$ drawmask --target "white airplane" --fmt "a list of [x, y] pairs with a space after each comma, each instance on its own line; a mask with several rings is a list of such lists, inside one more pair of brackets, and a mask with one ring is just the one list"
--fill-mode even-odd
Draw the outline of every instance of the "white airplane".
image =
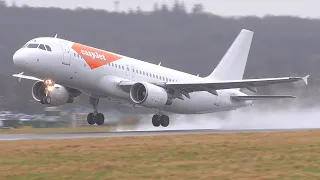
[[254, 100], [281, 98], [296, 98], [292, 96], [257, 96], [247, 95], [239, 90], [245, 88], [256, 93], [256, 87], [273, 84], [294, 82], [302, 80], [306, 85], [308, 76], [304, 77], [291, 77], [256, 79], [243, 79], [244, 72], [254, 32], [243, 29], [212, 73], [206, 77], [200, 77], [164, 67], [117, 54], [55, 37], [40, 37], [29, 41], [23, 47], [16, 51], [13, 57], [13, 63], [25, 72], [12, 75], [20, 79], [28, 79], [36, 81], [32, 88], [32, 96], [37, 101], [50, 106], [59, 106], [68, 103], [72, 103], [74, 99], [83, 93], [89, 95], [89, 101], [95, 111], [88, 114], [87, 120], [90, 125], [102, 125], [105, 119], [103, 114], [98, 112], [99, 98], [105, 98], [129, 105], [143, 107], [155, 110], [155, 114], [152, 118], [152, 124], [157, 127], [159, 126], [168, 127], [170, 118], [164, 113], [191, 114], [201, 114], [232, 110], [252, 105]]

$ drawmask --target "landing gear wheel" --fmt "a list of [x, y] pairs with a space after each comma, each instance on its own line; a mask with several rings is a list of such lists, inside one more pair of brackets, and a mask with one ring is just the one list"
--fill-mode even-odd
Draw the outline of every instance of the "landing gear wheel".
[[104, 120], [105, 118], [103, 114], [102, 113], [98, 113], [95, 117], [95, 123], [98, 125], [103, 125], [104, 124]]
[[166, 127], [168, 126], [170, 121], [168, 116], [166, 115], [162, 115], [160, 119], [160, 122], [161, 126]]
[[51, 102], [51, 98], [52, 97], [46, 96], [42, 98], [41, 101], [42, 104], [50, 104]]
[[47, 96], [46, 98], [46, 102], [47, 104], [51, 104], [51, 97]]
[[158, 127], [159, 127], [161, 123], [160, 122], [160, 116], [158, 115], [154, 115], [152, 118], [152, 122], [153, 126]]
[[89, 125], [94, 125], [95, 124], [94, 115], [93, 113], [89, 113], [87, 117], [87, 121]]

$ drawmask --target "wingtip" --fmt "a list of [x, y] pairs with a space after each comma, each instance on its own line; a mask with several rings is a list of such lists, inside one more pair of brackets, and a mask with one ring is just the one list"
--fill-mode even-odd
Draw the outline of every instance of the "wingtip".
[[242, 29], [241, 32], [243, 32], [253, 34], [254, 32], [250, 30], [246, 29]]
[[309, 75], [306, 76], [302, 78], [302, 79], [307, 86], [308, 84], [308, 78], [311, 76]]

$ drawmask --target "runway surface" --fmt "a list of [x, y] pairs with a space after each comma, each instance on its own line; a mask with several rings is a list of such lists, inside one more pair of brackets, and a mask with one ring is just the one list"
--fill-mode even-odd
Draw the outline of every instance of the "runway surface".
[[211, 129], [193, 130], [175, 130], [153, 131], [126, 131], [120, 132], [86, 133], [74, 133], [52, 134], [0, 134], [0, 141], [7, 141], [24, 140], [57, 139], [65, 139], [88, 138], [94, 138], [119, 137], [142, 136], [151, 136], [172, 135], [193, 134], [197, 134], [220, 133], [234, 133], [257, 132], [273, 132], [286, 131], [309, 130], [320, 130], [320, 129], [316, 128], [314, 129], [252, 129], [230, 130], [216, 130]]

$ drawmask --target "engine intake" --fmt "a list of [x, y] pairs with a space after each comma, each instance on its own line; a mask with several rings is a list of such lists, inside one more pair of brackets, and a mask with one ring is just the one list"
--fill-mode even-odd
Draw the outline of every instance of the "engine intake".
[[166, 105], [171, 105], [173, 100], [169, 98], [167, 93], [166, 90], [158, 86], [148, 83], [142, 83], [138, 82], [140, 83], [136, 83], [131, 87], [130, 92], [130, 97], [132, 101], [136, 104], [142, 105], [142, 106], [150, 108], [160, 108]]

